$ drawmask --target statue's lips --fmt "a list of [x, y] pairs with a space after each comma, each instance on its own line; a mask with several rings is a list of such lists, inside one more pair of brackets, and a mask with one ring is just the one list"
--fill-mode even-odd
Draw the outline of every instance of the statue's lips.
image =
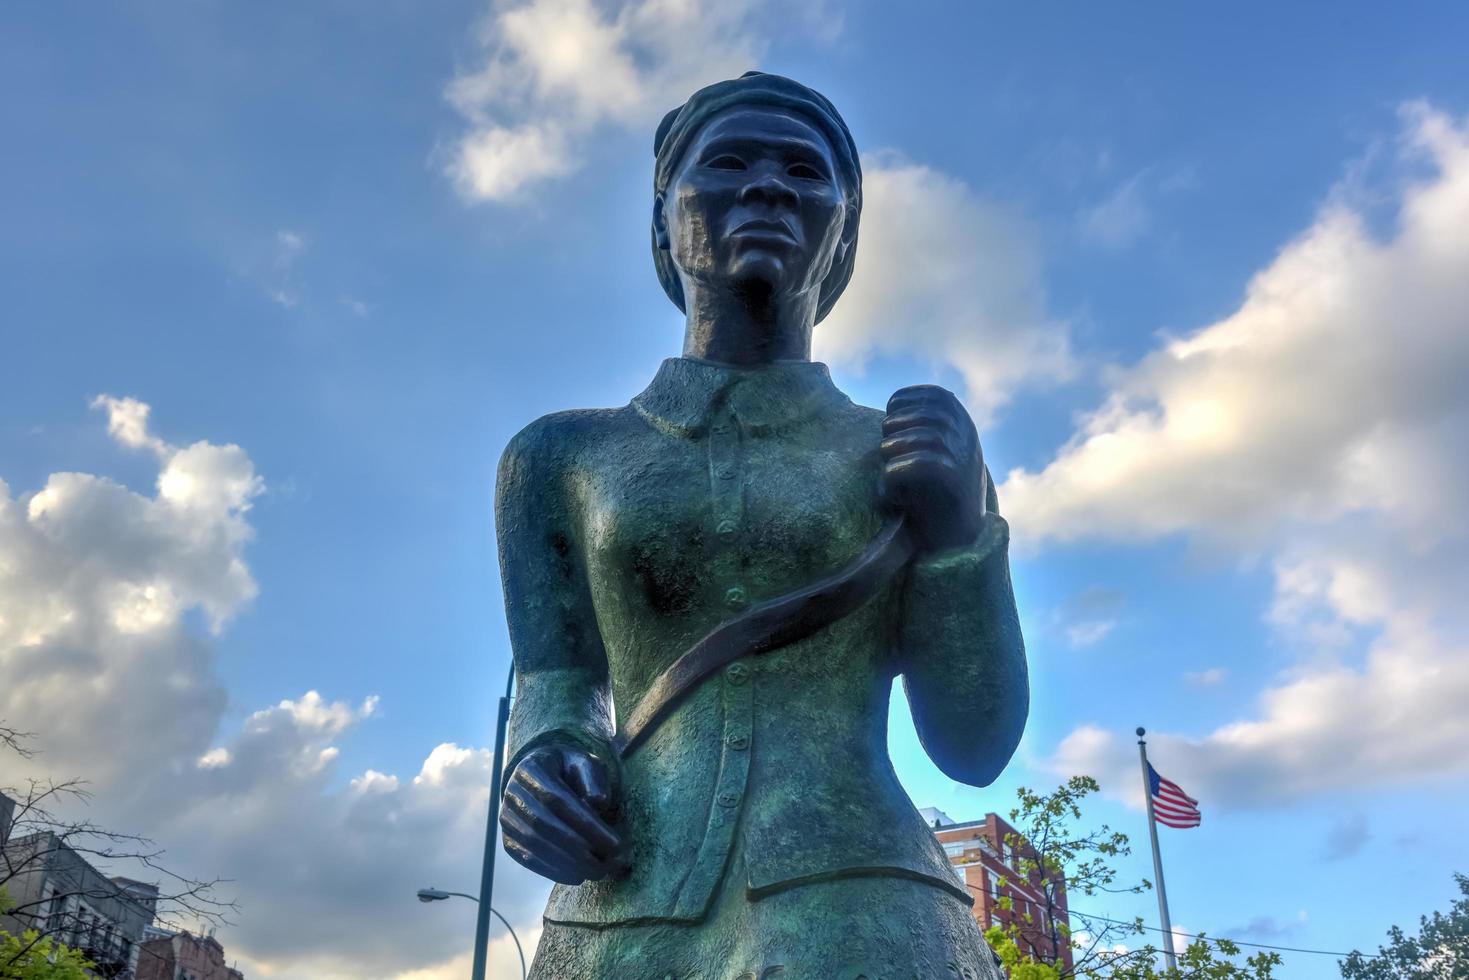
[[790, 244], [798, 244], [797, 240], [788, 226], [782, 222], [760, 219], [756, 219], [740, 224], [730, 233], [731, 237], [758, 238], [777, 240]]

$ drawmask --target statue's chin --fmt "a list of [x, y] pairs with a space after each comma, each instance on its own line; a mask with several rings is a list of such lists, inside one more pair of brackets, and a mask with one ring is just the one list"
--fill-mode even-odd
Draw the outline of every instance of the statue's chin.
[[740, 258], [731, 272], [730, 278], [736, 292], [752, 300], [770, 302], [786, 285], [788, 267], [781, 256], [761, 250], [752, 250]]

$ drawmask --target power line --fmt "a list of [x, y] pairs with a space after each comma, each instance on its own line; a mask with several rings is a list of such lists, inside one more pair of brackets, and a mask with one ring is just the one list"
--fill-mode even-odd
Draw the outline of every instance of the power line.
[[[1239, 946], [1272, 950], [1342, 957], [1349, 957], [1355, 953], [1365, 959], [1381, 958], [1382, 954], [1370, 954], [1359, 951], [1341, 952], [1254, 943], [1222, 937]], [[1093, 919], [1121, 926], [1134, 927], [1139, 924], [1134, 921], [1122, 921], [1079, 911], [1073, 907], [1068, 906], [1064, 911], [1067, 916], [1074, 915], [1084, 919]], [[1206, 942], [1217, 942], [1218, 939], [1173, 930], [1173, 935], [1193, 939], [1202, 939]], [[1143, 929], [1160, 933], [1165, 932], [1161, 927], [1142, 925]], [[985, 895], [983, 890], [965, 882], [966, 887]]]
[[[1229, 939], [1235, 945], [1273, 950], [1344, 957], [1349, 957], [1354, 953], [1366, 959], [1379, 958], [1381, 954], [1368, 954], [1357, 951], [1350, 953], [1262, 944]], [[1067, 909], [1071, 913], [1085, 919], [1094, 919], [1116, 925], [1135, 927], [1137, 923], [1118, 920], [1082, 912], [1075, 909]], [[1176, 931], [1172, 934], [1191, 939], [1202, 939], [1207, 942], [1217, 942], [1217, 939]], [[1161, 932], [1166, 931], [1158, 927], [1143, 925], [1142, 928], [1150, 931]]]

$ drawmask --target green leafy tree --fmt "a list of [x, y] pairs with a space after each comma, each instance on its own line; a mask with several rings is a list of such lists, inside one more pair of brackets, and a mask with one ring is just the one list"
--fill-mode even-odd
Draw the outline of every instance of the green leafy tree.
[[1460, 897], [1454, 901], [1448, 914], [1437, 912], [1420, 918], [1420, 928], [1418, 937], [1407, 936], [1401, 928], [1394, 926], [1389, 930], [1389, 942], [1373, 957], [1354, 950], [1347, 959], [1338, 963], [1344, 980], [1464, 980], [1469, 977], [1469, 876], [1455, 873], [1454, 878], [1460, 890]]
[[[1089, 776], [1075, 776], [1048, 794], [1021, 787], [1017, 792], [1019, 805], [1008, 814], [1017, 832], [1006, 836], [1012, 866], [1028, 892], [1042, 897], [1039, 903], [1027, 903], [1022, 914], [1008, 916], [985, 934], [1013, 980], [1272, 980], [1281, 961], [1277, 953], [1263, 952], [1238, 963], [1240, 948], [1233, 942], [1196, 937], [1178, 956], [1177, 969], [1162, 967], [1162, 956], [1152, 944], [1130, 949], [1128, 944], [1146, 931], [1140, 917], [1127, 923], [1082, 913], [1063, 905], [1079, 896], [1091, 898], [1104, 894], [1139, 894], [1152, 888], [1148, 880], [1121, 881], [1113, 862], [1131, 853], [1128, 837], [1103, 825], [1089, 829], [1083, 824], [1082, 803], [1100, 786]], [[1002, 911], [1015, 912], [1014, 897], [1003, 893], [997, 902]], [[1061, 952], [1069, 946], [1073, 957], [1069, 966]], [[1012, 883], [1001, 877], [1001, 890]], [[1081, 926], [1073, 932], [1072, 919]]]
[[1248, 957], [1242, 964], [1234, 960], [1241, 955], [1240, 946], [1226, 939], [1210, 939], [1202, 935], [1193, 938], [1185, 949], [1177, 953], [1177, 969], [1161, 967], [1161, 957], [1155, 948], [1148, 946], [1131, 955], [1120, 957], [1114, 966], [1094, 975], [1112, 980], [1272, 980], [1276, 977], [1275, 968], [1281, 965], [1281, 958], [1277, 953], [1265, 951]]
[[[87, 970], [91, 965], [82, 954], [32, 930], [25, 931], [18, 938], [0, 929], [0, 980], [89, 980]], [[15, 904], [4, 887], [0, 885], [0, 915], [7, 914]]]
[[34, 930], [27, 930], [17, 937], [0, 931], [0, 980], [91, 980], [92, 974], [88, 972], [92, 965], [81, 951], [66, 946], [50, 936], [42, 936]]

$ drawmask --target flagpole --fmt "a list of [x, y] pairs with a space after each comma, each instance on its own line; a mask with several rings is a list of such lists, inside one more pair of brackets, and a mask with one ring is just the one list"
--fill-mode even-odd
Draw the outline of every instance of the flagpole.
[[1144, 786], [1144, 790], [1157, 888], [1160, 915], [1164, 938], [1164, 949], [1169, 970], [1177, 970], [1177, 965], [1163, 873], [1153, 802], [1148, 760], [1146, 754], [1145, 729], [1139, 726], [1136, 730], [1138, 741]]

